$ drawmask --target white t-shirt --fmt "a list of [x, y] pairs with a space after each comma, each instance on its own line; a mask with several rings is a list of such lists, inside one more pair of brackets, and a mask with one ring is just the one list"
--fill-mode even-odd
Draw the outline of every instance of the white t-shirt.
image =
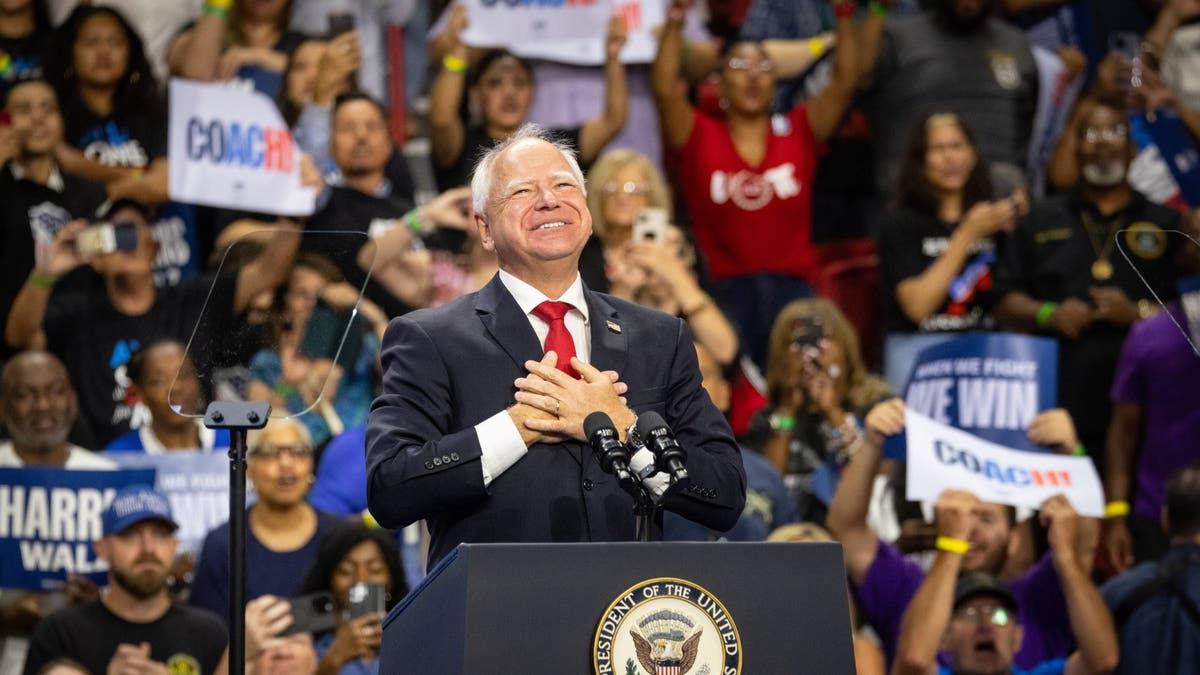
[[[115, 462], [98, 454], [70, 444], [68, 458], [63, 468], [75, 470], [109, 470], [119, 468]], [[6, 468], [23, 467], [24, 463], [15, 451], [11, 441], [1, 441], [0, 446], [0, 467]]]

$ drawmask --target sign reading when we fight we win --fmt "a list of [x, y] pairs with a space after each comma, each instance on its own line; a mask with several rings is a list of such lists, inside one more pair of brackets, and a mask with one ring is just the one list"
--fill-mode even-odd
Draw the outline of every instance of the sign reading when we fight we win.
[[55, 590], [69, 573], [85, 575], [100, 584], [104, 583], [108, 565], [95, 557], [92, 543], [103, 536], [101, 515], [119, 488], [136, 484], [153, 485], [156, 473], [150, 469], [126, 470], [71, 470], [56, 468], [0, 468], [0, 588], [14, 588], [34, 590]]
[[1031, 507], [1058, 493], [1064, 493], [1082, 515], [1103, 517], [1103, 497], [1097, 472], [1089, 457], [1063, 457], [1031, 442], [1026, 435], [1033, 420], [1039, 413], [1055, 406], [1057, 390], [1057, 344], [1051, 339], [1005, 334], [978, 334], [962, 336], [920, 352], [906, 391], [906, 433], [887, 440], [892, 447], [903, 446], [907, 456], [907, 498], [911, 500], [934, 500], [946, 488], [968, 490], [984, 501]]

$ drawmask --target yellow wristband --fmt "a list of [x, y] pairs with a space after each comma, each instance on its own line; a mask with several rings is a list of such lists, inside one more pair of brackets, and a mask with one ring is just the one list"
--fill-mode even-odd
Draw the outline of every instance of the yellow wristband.
[[809, 47], [811, 55], [814, 59], [818, 59], [826, 52], [826, 40], [820, 37], [809, 39]]
[[1105, 518], [1112, 518], [1127, 516], [1131, 511], [1130, 504], [1126, 501], [1114, 501], [1106, 504], [1105, 510], [1104, 512]]
[[233, 0], [206, 0], [206, 8], [218, 9], [222, 9], [227, 11], [231, 9], [233, 4]]
[[457, 73], [464, 73], [467, 69], [467, 62], [464, 60], [455, 56], [447, 54], [442, 59], [443, 66], [449, 71]]
[[970, 548], [969, 542], [959, 539], [951, 537], [940, 536], [936, 538], [936, 549], [958, 554], [966, 554]]

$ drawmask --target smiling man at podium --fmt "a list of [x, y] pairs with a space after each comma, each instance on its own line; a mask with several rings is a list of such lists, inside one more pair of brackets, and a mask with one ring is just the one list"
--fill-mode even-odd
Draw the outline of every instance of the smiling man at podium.
[[500, 271], [485, 288], [440, 308], [417, 311], [391, 321], [382, 346], [383, 392], [372, 406], [366, 440], [369, 509], [381, 525], [392, 529], [426, 518], [431, 535], [431, 565], [463, 542], [536, 542], [627, 541], [635, 539], [634, 502], [592, 454], [584, 436], [582, 419], [599, 410], [609, 415], [624, 442], [639, 413], [655, 412], [663, 416], [687, 454], [689, 481], [676, 484], [663, 495], [660, 506], [721, 532], [734, 526], [745, 502], [745, 478], [739, 453], [727, 423], [702, 388], [691, 334], [682, 320], [586, 289], [578, 272], [578, 258], [592, 230], [583, 176], [572, 152], [528, 125], [487, 153], [479, 162], [472, 182], [475, 217], [484, 247], [497, 253]]

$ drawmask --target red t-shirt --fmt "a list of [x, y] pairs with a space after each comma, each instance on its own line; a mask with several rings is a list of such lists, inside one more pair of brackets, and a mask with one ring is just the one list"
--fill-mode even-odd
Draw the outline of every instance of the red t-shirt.
[[821, 148], [808, 123], [805, 105], [799, 105], [787, 114], [772, 116], [765, 157], [758, 167], [749, 166], [737, 153], [726, 123], [696, 109], [693, 129], [680, 154], [680, 174], [698, 245], [707, 258], [713, 279], [723, 279], [767, 271], [786, 273], [813, 282], [817, 261], [811, 241], [811, 188]]

